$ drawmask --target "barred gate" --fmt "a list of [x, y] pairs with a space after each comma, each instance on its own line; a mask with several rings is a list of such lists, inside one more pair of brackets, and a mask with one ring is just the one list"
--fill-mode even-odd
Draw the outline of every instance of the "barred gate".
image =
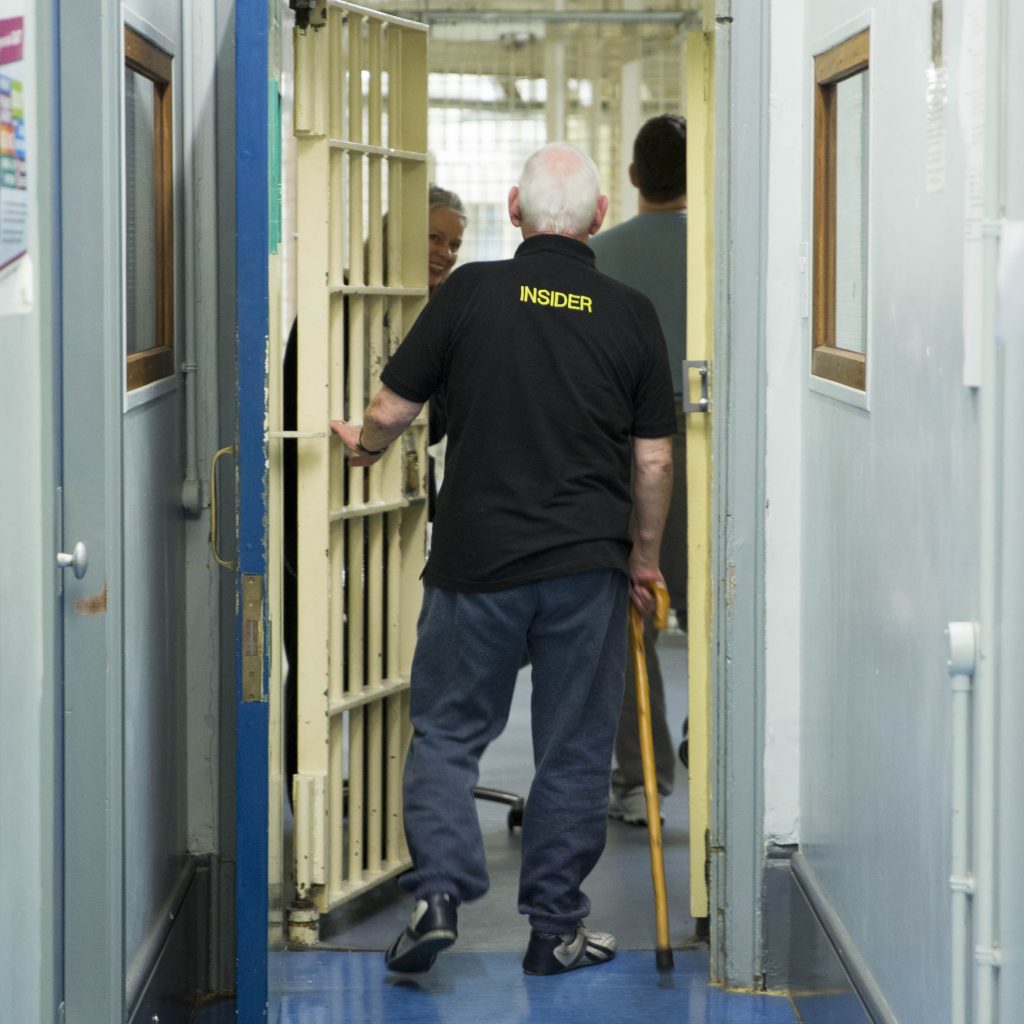
[[316, 941], [315, 918], [405, 869], [410, 863], [401, 823], [401, 775], [409, 738], [408, 689], [425, 554], [426, 516], [426, 418], [422, 416], [373, 468], [355, 468], [345, 463], [339, 442], [327, 429], [328, 419], [359, 420], [384, 363], [415, 318], [427, 297], [427, 38], [425, 26], [336, 0], [327, 0], [306, 29], [296, 29], [294, 130], [297, 141], [297, 314], [302, 343], [298, 347], [296, 431], [274, 431], [275, 436], [294, 437], [297, 448], [298, 683], [298, 771], [293, 780], [295, 885], [298, 911], [290, 916], [293, 941]]

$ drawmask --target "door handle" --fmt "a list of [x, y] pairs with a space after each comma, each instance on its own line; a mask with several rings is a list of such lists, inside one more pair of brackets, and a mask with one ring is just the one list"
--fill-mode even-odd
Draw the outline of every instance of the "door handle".
[[217, 520], [218, 514], [217, 463], [220, 458], [226, 455], [237, 456], [237, 445], [229, 445], [220, 449], [214, 454], [211, 465], [210, 490], [210, 528], [209, 541], [214, 559], [222, 567], [234, 571], [238, 569], [238, 558], [231, 560], [224, 559], [220, 554], [218, 548], [218, 537]]
[[[683, 412], [688, 413], [707, 413], [709, 408], [708, 378], [709, 374], [709, 365], [707, 360], [683, 360]], [[701, 397], [695, 404], [689, 401], [690, 371], [695, 369], [700, 373], [701, 381]]]
[[56, 556], [57, 565], [62, 569], [72, 568], [76, 578], [81, 579], [86, 573], [88, 566], [88, 558], [86, 546], [82, 541], [75, 544], [72, 553], [59, 552]]

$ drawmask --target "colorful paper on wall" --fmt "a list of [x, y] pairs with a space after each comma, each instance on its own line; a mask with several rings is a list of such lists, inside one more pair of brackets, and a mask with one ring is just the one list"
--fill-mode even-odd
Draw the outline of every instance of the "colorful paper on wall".
[[24, 87], [24, 18], [0, 19], [0, 278], [12, 272], [28, 251], [29, 207], [29, 175]]

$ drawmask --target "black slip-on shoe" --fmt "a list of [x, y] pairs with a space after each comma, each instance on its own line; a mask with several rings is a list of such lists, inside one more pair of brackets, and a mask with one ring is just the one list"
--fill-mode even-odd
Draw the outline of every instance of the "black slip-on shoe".
[[523, 960], [523, 972], [530, 975], [554, 975], [581, 968], [605, 963], [614, 958], [617, 946], [616, 940], [611, 934], [591, 931], [581, 925], [572, 933], [560, 935], [544, 933], [532, 929], [529, 945]]
[[438, 953], [453, 944], [457, 938], [457, 902], [454, 896], [446, 893], [430, 894], [418, 901], [407, 925], [384, 955], [387, 968], [398, 973], [421, 973], [430, 969]]

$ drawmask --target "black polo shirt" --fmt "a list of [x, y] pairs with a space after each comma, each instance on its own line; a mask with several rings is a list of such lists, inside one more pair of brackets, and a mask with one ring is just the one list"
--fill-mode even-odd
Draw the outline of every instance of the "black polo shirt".
[[595, 568], [627, 569], [630, 541], [632, 437], [659, 438], [675, 433], [675, 409], [667, 349], [653, 305], [642, 294], [596, 271], [593, 250], [572, 238], [539, 234], [523, 241], [512, 260], [468, 264], [455, 271], [429, 302], [382, 373], [382, 383], [408, 401], [425, 402], [442, 385], [446, 394], [448, 439], [443, 486], [438, 497], [431, 550], [423, 579], [434, 586], [461, 591], [490, 591]]

